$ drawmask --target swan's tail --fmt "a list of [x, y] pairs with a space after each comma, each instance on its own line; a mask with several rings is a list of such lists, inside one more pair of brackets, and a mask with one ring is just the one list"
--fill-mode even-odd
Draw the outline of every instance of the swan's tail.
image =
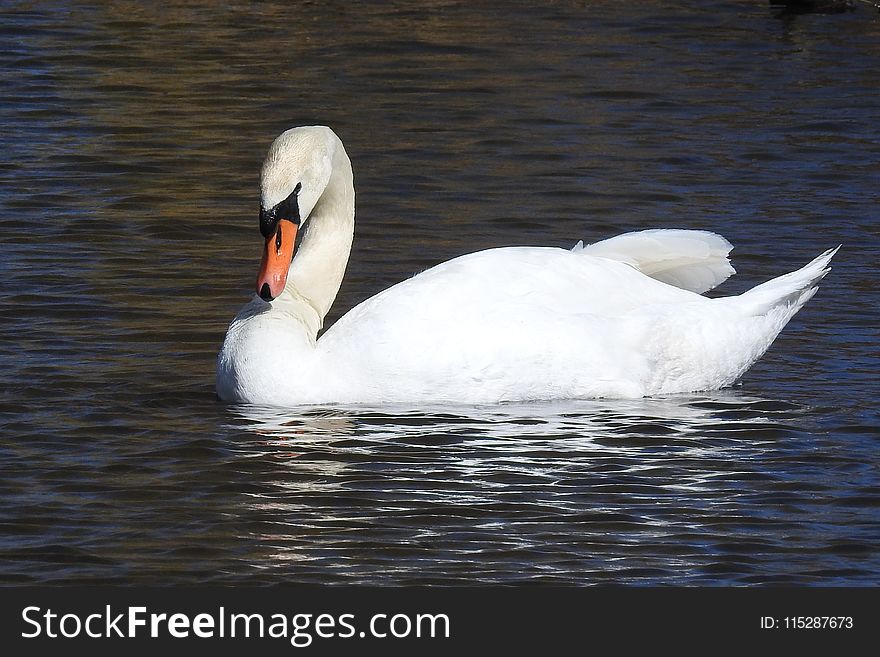
[[730, 382], [738, 378], [759, 358], [763, 355], [789, 321], [817, 291], [819, 281], [830, 271], [829, 262], [840, 247], [825, 252], [800, 269], [783, 275], [757, 286], [738, 296], [714, 299], [713, 303], [735, 309], [734, 314], [725, 316], [723, 327], [718, 328], [719, 335], [723, 335], [729, 354], [735, 354], [728, 361], [736, 366], [731, 368], [728, 377]]
[[737, 296], [715, 298], [693, 306], [693, 312], [680, 311], [670, 321], [680, 333], [673, 353], [661, 353], [658, 362], [689, 362], [686, 372], [692, 373], [684, 378], [677, 372], [660, 371], [667, 379], [659, 378], [649, 389], [664, 393], [685, 390], [713, 389], [730, 385], [742, 376], [767, 350], [788, 322], [815, 293], [819, 282], [828, 272], [830, 260], [840, 247], [827, 251], [800, 269], [773, 279]]
[[754, 316], [777, 315], [784, 320], [779, 330], [817, 292], [819, 282], [830, 270], [829, 263], [841, 246], [825, 251], [825, 252], [800, 269], [778, 277], [755, 287], [735, 298], [742, 311]]

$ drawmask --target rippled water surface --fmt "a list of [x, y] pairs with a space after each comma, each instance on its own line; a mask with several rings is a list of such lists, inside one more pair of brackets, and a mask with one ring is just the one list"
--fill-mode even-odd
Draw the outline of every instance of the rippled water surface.
[[[0, 17], [0, 583], [233, 583], [306, 582], [394, 583], [880, 584], [880, 516], [877, 274], [880, 165], [880, 16], [860, 7], [852, 13], [780, 19], [762, 2], [676, 3], [567, 2], [529, 3], [193, 3], [3, 3]], [[250, 295], [259, 259], [258, 170], [269, 141], [288, 126], [330, 124], [344, 140], [355, 167], [358, 223], [352, 261], [331, 318], [400, 279], [466, 251], [509, 244], [573, 245], [630, 230], [661, 226], [712, 229], [732, 240], [738, 275], [718, 292], [735, 293], [803, 264], [830, 246], [845, 244], [822, 288], [738, 386], [721, 392], [658, 399], [469, 407], [308, 408], [287, 411], [221, 404], [213, 394], [214, 359], [229, 320]]]

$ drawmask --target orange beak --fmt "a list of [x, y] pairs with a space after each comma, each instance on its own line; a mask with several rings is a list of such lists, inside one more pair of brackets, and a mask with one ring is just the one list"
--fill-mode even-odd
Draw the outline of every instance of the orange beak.
[[275, 233], [266, 239], [261, 265], [256, 283], [257, 294], [265, 301], [270, 301], [279, 296], [284, 289], [289, 269], [294, 253], [298, 225], [288, 220], [279, 220]]

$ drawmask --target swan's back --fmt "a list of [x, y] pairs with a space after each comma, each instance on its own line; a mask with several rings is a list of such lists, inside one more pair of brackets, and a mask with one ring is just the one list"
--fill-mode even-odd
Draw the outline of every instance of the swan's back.
[[345, 383], [362, 390], [376, 383], [385, 389], [374, 393], [392, 398], [409, 397], [417, 390], [431, 391], [430, 398], [483, 400], [607, 396], [640, 396], [648, 364], [640, 345], [651, 314], [709, 301], [697, 294], [656, 281], [622, 262], [556, 248], [511, 247], [468, 254], [437, 266], [372, 297], [341, 318], [318, 342], [319, 351], [333, 358], [332, 371], [346, 371]]

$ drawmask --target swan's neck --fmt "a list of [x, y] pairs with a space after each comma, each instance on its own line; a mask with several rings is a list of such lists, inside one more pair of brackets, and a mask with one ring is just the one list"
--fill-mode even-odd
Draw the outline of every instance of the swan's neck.
[[320, 328], [340, 288], [351, 250], [354, 228], [354, 200], [353, 177], [350, 161], [341, 144], [333, 150], [331, 178], [303, 228], [303, 236], [298, 251], [291, 264], [288, 279], [283, 296], [291, 296], [296, 301], [302, 300], [313, 309], [318, 321], [312, 339]]

